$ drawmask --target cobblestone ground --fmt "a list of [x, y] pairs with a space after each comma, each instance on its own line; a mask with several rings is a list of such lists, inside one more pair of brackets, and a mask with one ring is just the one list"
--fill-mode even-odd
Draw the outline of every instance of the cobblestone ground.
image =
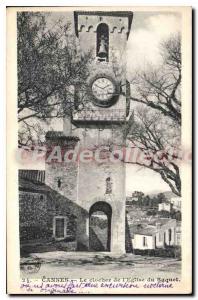
[[[70, 252], [57, 251], [59, 252], [35, 253], [27, 257], [21, 259], [21, 276], [29, 278], [54, 277], [65, 277], [75, 279], [82, 277], [87, 278], [99, 278], [104, 277], [108, 278], [117, 277], [139, 277], [143, 279], [147, 279], [150, 277], [156, 278], [161, 277], [165, 278], [176, 277], [180, 278], [181, 266], [181, 261], [176, 259], [142, 256], [130, 254], [121, 255], [112, 255], [109, 253], [96, 253]], [[31, 272], [27, 272], [27, 268], [35, 265], [40, 266]]]

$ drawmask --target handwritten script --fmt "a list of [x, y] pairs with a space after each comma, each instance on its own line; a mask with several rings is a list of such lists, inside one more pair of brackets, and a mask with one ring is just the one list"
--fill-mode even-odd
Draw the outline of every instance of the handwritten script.
[[140, 288], [147, 289], [155, 289], [159, 288], [164, 289], [172, 289], [174, 286], [174, 284], [180, 282], [179, 278], [171, 278], [167, 279], [159, 278], [155, 279], [151, 278], [146, 279], [136, 278], [121, 278], [103, 279], [105, 278], [97, 279], [91, 279], [81, 278], [77, 280], [73, 279], [65, 278], [48, 278], [44, 277], [41, 279], [33, 279], [23, 278], [20, 287], [21, 291], [25, 293], [44, 294], [95, 294], [107, 291], [108, 290], [113, 290], [118, 292], [126, 290], [130, 291], [135, 290]]

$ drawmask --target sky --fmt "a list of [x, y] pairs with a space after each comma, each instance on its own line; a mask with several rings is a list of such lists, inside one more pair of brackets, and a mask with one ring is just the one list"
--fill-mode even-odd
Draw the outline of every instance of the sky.
[[[169, 36], [181, 30], [181, 19], [179, 13], [167, 12], [150, 12], [152, 11], [145, 12], [134, 12], [130, 35], [127, 44], [127, 59], [128, 71], [141, 68], [148, 62], [156, 64], [160, 61], [159, 46], [161, 42]], [[53, 13], [49, 16], [48, 21], [50, 27], [54, 27], [54, 22], [56, 23], [57, 19], [61, 18], [64, 22], [71, 22], [71, 25], [74, 29], [73, 13], [69, 12], [65, 13]]]
[[165, 39], [181, 30], [181, 23], [180, 14], [170, 13], [166, 13], [136, 12], [134, 14], [132, 26], [130, 35], [128, 40], [127, 47], [127, 63], [129, 72], [138, 69], [144, 68], [145, 64], [150, 63], [157, 65], [160, 61], [161, 58], [159, 48], [161, 42]]
[[[181, 30], [181, 22], [180, 15], [175, 13], [163, 12], [158, 13], [156, 12], [135, 12], [133, 18], [132, 26], [127, 45], [127, 58], [128, 76], [136, 70], [144, 69], [148, 62], [155, 65], [159, 64], [161, 58], [159, 50], [160, 43], [165, 39]], [[138, 190], [148, 194], [154, 191], [170, 191], [169, 187], [161, 178], [158, 174], [151, 170], [128, 164], [126, 166], [126, 194], [130, 196], [133, 191]], [[69, 21], [73, 23], [73, 14], [71, 13], [63, 14], [55, 13], [50, 16], [49, 22], [50, 27], [55, 20], [61, 16], [65, 21]], [[62, 130], [62, 123], [60, 121], [58, 130]], [[41, 169], [45, 167], [41, 165], [36, 167]], [[33, 168], [30, 165], [29, 168]]]
[[[136, 12], [134, 14], [132, 26], [127, 46], [127, 63], [129, 76], [134, 70], [144, 69], [147, 63], [158, 65], [161, 59], [159, 48], [161, 42], [165, 39], [181, 30], [181, 20], [179, 14], [167, 13]], [[126, 192], [128, 196], [135, 190], [141, 191], [148, 194], [154, 191], [169, 191], [170, 189], [168, 185], [161, 179], [160, 175], [155, 172], [154, 171], [136, 166], [127, 164], [126, 169]]]

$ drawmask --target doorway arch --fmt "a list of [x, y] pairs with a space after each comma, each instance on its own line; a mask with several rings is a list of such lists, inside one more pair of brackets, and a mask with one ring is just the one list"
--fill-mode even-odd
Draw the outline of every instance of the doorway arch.
[[89, 250], [92, 251], [105, 251], [110, 252], [111, 250], [111, 228], [112, 210], [111, 205], [106, 202], [102, 201], [98, 201], [91, 206], [89, 212]]

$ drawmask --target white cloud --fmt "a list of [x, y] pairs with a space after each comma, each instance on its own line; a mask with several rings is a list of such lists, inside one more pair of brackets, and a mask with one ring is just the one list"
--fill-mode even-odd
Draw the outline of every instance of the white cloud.
[[178, 16], [172, 15], [164, 15], [160, 14], [156, 16], [151, 16], [149, 19], [150, 24], [149, 29], [155, 33], [157, 35], [164, 38], [169, 36], [169, 35], [179, 31], [181, 30], [180, 19]]
[[167, 38], [171, 35], [181, 30], [180, 18], [179, 15], [167, 14], [157, 14], [155, 15], [147, 16], [142, 25], [142, 29], [139, 25], [137, 29], [136, 28], [135, 23], [139, 16], [134, 17], [134, 23], [132, 26], [131, 33], [128, 41], [127, 54], [128, 67], [128, 71], [131, 72], [135, 69], [145, 68], [144, 67], [147, 63], [158, 64], [160, 60], [159, 46], [162, 41]]

